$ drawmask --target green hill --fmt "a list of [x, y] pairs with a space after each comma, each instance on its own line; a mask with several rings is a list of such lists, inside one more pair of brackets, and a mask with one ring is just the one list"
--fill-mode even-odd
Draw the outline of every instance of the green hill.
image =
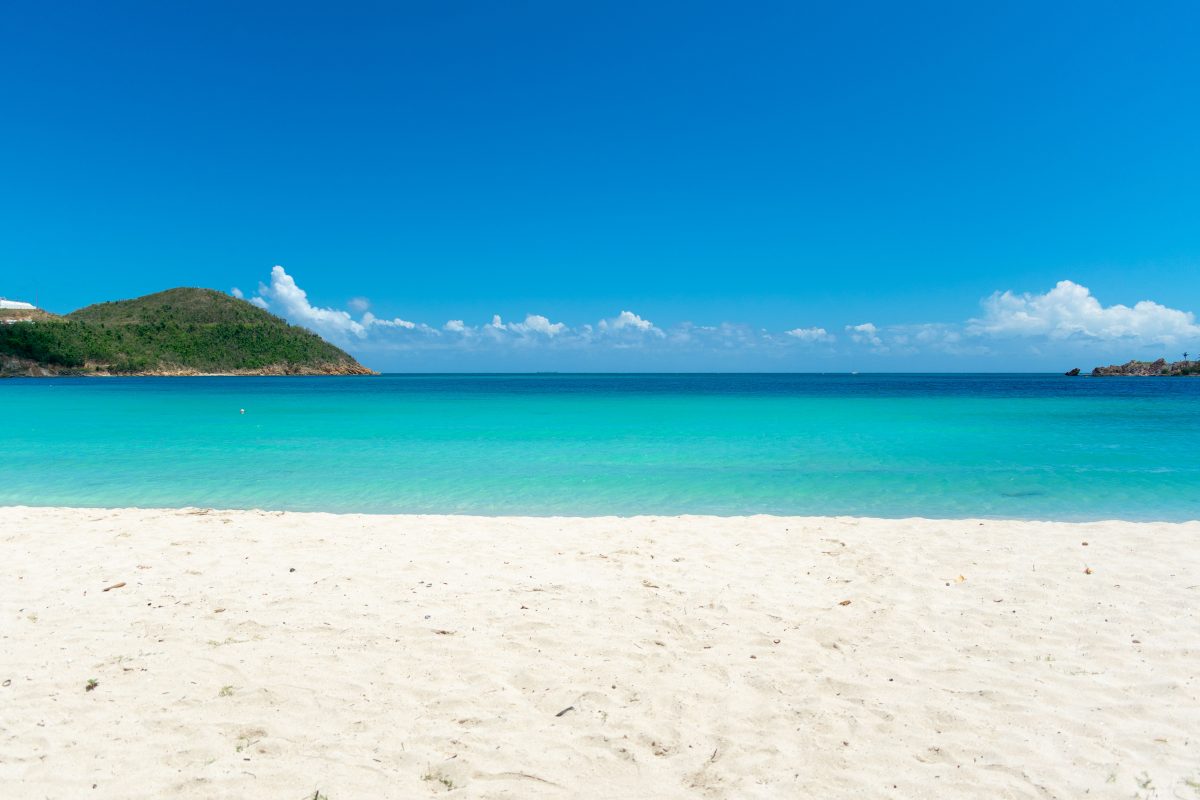
[[133, 299], [92, 305], [62, 317], [47, 315], [33, 319], [0, 319], [0, 374], [371, 374], [368, 370], [343, 351], [306, 329], [295, 326], [247, 302], [213, 290], [193, 288], [177, 288]]

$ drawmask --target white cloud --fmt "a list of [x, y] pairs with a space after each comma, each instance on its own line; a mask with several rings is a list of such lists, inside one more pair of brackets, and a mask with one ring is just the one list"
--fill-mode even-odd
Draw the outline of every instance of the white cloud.
[[270, 286], [259, 283], [259, 295], [276, 304], [286, 318], [295, 323], [309, 328], [318, 333], [337, 338], [343, 338], [349, 335], [359, 338], [366, 337], [366, 326], [354, 320], [348, 312], [336, 309], [316, 307], [310, 304], [306, 293], [282, 267], [277, 265], [272, 269]]
[[801, 341], [810, 343], [823, 342], [832, 342], [836, 340], [836, 336], [829, 334], [823, 327], [811, 327], [809, 328], [797, 328], [786, 331], [787, 335], [795, 338]]
[[990, 348], [979, 340], [964, 336], [962, 325], [945, 323], [919, 323], [891, 326], [881, 332], [881, 336], [885, 336], [889, 347], [895, 348], [894, 352], [903, 355], [913, 355], [924, 352], [933, 352], [951, 355], [960, 355], [983, 356], [991, 353]]
[[26, 302], [9, 300], [0, 298], [0, 309], [13, 310], [31, 310], [35, 309], [35, 306]]
[[634, 332], [651, 333], [660, 337], [664, 336], [663, 332], [650, 321], [628, 310], [623, 310], [617, 317], [600, 321], [597, 326], [601, 331], [612, 332], [629, 331]]
[[962, 337], [960, 332], [952, 326], [942, 325], [935, 323], [927, 323], [912, 326], [913, 337], [918, 343], [928, 344], [942, 342], [952, 344], [961, 341]]
[[[708, 326], [681, 323], [665, 331], [629, 309], [593, 324], [570, 325], [541, 314], [527, 314], [521, 322], [505, 322], [499, 314], [493, 315], [491, 321], [472, 326], [462, 319], [450, 319], [437, 329], [426, 324], [397, 317], [384, 320], [368, 310], [366, 298], [348, 301], [346, 309], [313, 306], [306, 293], [282, 266], [273, 267], [269, 285], [259, 284], [259, 293], [248, 300], [261, 308], [268, 308], [292, 321], [344, 345], [362, 341], [355, 349], [360, 352], [445, 351], [453, 349], [478, 352], [544, 348], [548, 351], [590, 353], [644, 349], [649, 352], [723, 353], [734, 356], [743, 349], [759, 347], [771, 338], [770, 334], [748, 325], [726, 322]], [[807, 335], [819, 340], [835, 339], [821, 328]]]
[[1171, 345], [1200, 335], [1193, 313], [1166, 307], [1153, 301], [1143, 300], [1130, 307], [1119, 304], [1105, 307], [1091, 294], [1088, 288], [1064, 279], [1045, 294], [997, 292], [983, 302], [984, 314], [982, 318], [970, 320], [966, 329], [971, 335], [1005, 337], [1044, 337], [1054, 340], [1077, 338], [1100, 340], [1127, 339], [1142, 343]]
[[418, 324], [398, 317], [391, 320], [387, 320], [378, 318], [372, 313], [368, 311], [361, 318], [362, 324], [365, 328], [369, 328], [373, 326], [397, 328], [411, 330], [417, 328]]
[[563, 332], [568, 327], [563, 323], [551, 323], [547, 317], [539, 315], [529, 314], [523, 323], [513, 323], [508, 326], [511, 331], [522, 333], [535, 333], [553, 337]]
[[238, 299], [244, 299], [244, 293], [237, 287], [233, 287], [230, 292], [232, 296]]
[[[796, 365], [798, 359], [870, 353], [897, 358], [922, 357], [1010, 356], [1023, 357], [1035, 346], [1047, 350], [1049, 358], [1072, 342], [1112, 341], [1127, 349], [1131, 343], [1185, 345], [1200, 338], [1200, 328], [1193, 314], [1145, 300], [1133, 306], [1102, 306], [1085, 287], [1065, 280], [1045, 294], [996, 293], [982, 301], [981, 318], [951, 323], [908, 323], [879, 326], [871, 322], [844, 326], [844, 336], [816, 326], [782, 330], [729, 322], [706, 326], [683, 321], [663, 328], [629, 310], [591, 324], [567, 325], [540, 314], [527, 314], [522, 321], [506, 323], [499, 314], [473, 325], [461, 319], [450, 319], [438, 328], [398, 317], [383, 320], [371, 312], [366, 297], [351, 298], [346, 309], [316, 307], [282, 266], [271, 270], [270, 285], [259, 284], [259, 294], [247, 300], [345, 345], [360, 341], [366, 351], [458, 351], [485, 354], [554, 351], [567, 364], [578, 352], [586, 360], [604, 352], [642, 351], [632, 358], [656, 358], [685, 353], [697, 364], [709, 356], [726, 359], [719, 363], [734, 364], [738, 358], [763, 358], [785, 367]], [[1001, 341], [1019, 342], [1019, 354]], [[246, 298], [235, 286], [230, 294]]]
[[847, 325], [845, 328], [854, 342], [860, 344], [867, 344], [877, 348], [883, 346], [883, 342], [879, 334], [879, 330], [871, 321], [856, 325]]

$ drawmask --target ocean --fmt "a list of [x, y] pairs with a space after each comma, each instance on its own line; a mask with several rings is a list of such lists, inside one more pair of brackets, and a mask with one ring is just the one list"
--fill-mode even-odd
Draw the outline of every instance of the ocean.
[[550, 375], [387, 375], [378, 377], [17, 379], [0, 381], [0, 505], [254, 508], [335, 512], [521, 515], [755, 514], [1161, 520], [1200, 519], [1200, 379], [1075, 378], [1044, 375], [554, 374]]

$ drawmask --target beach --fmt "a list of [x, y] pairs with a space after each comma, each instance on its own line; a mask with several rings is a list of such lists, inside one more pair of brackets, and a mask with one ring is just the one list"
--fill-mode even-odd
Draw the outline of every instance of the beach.
[[130, 510], [10, 507], [0, 510], [4, 592], [0, 596], [0, 785], [6, 798], [410, 798], [442, 795], [466, 798], [1093, 797], [1200, 797], [1199, 524], [792, 517], [507, 517], [342, 515], [196, 509]]

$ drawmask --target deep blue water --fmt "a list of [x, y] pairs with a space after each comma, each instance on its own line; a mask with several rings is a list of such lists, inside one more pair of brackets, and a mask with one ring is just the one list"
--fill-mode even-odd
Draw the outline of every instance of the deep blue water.
[[178, 506], [412, 513], [547, 514], [748, 513], [955, 517], [976, 516], [1063, 519], [1200, 519], [1200, 379], [1071, 378], [1041, 375], [722, 375], [395, 375], [372, 378], [121, 378], [0, 380], [0, 413], [5, 433], [0, 470], [0, 505]]

